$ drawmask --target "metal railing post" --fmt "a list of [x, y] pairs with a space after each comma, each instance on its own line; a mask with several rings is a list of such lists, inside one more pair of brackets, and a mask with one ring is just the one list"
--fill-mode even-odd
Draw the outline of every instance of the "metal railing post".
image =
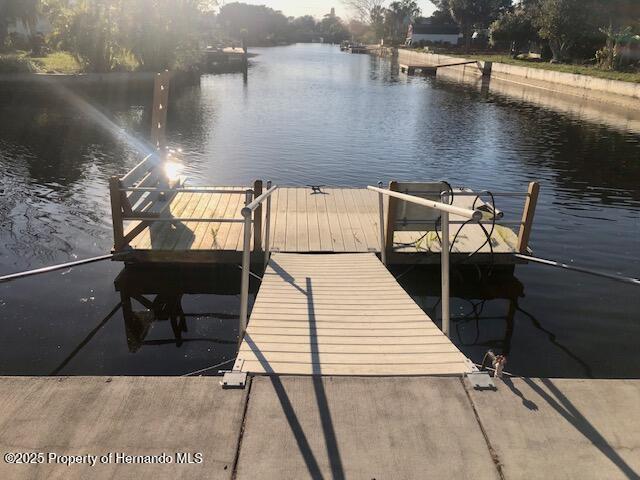
[[[379, 199], [379, 226], [380, 234], [381, 256], [381, 260], [384, 265], [388, 264], [387, 263], [386, 258], [386, 244], [385, 240], [384, 217], [384, 199], [382, 193], [378, 193]], [[377, 187], [382, 188], [383, 184], [382, 182], [379, 182]]]
[[245, 208], [241, 211], [244, 218], [244, 237], [242, 261], [241, 296], [239, 335], [239, 343], [242, 342], [247, 327], [248, 313], [249, 280], [250, 266], [250, 248], [252, 228], [252, 221], [253, 211], [246, 208], [253, 200], [253, 190], [246, 190], [245, 195]]
[[[441, 195], [441, 202], [438, 202], [398, 192], [392, 188], [385, 190], [378, 187], [367, 186], [367, 189], [408, 202], [430, 208], [441, 212], [441, 276], [442, 306], [442, 331], [450, 338], [450, 284], [449, 271], [450, 247], [449, 228], [450, 226], [449, 215], [452, 214], [463, 217], [475, 222], [481, 222], [483, 213], [477, 209], [467, 209], [448, 204], [449, 193], [444, 191]], [[390, 205], [388, 214], [391, 219], [393, 212]]]
[[[442, 330], [445, 335], [450, 338], [450, 275], [449, 252], [450, 248], [449, 227], [449, 213], [443, 211], [441, 214], [441, 222], [442, 226], [441, 237], [441, 302]], [[448, 203], [448, 194], [443, 196], [443, 203]]]
[[[265, 243], [264, 254], [264, 265], [265, 271], [268, 264], [270, 255], [270, 228], [271, 206], [271, 195], [267, 199], [266, 211], [265, 226], [265, 232], [264, 239]], [[272, 181], [267, 181], [267, 192], [271, 189], [272, 185]]]

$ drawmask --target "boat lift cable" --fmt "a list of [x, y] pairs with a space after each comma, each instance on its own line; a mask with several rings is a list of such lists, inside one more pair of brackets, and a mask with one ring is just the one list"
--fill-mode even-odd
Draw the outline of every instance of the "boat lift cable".
[[32, 276], [51, 272], [88, 264], [107, 260], [111, 260], [123, 254], [109, 254], [90, 258], [46, 267], [0, 276], [0, 283], [4, 283]]
[[523, 254], [513, 254], [514, 257], [531, 262], [549, 266], [596, 276], [620, 282], [637, 286], [640, 286], [640, 279], [636, 278], [619, 275], [588, 268], [570, 265], [564, 263]]

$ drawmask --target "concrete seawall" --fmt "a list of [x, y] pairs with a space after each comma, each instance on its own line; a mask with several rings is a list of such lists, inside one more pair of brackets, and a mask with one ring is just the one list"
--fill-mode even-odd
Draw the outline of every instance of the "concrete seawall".
[[[573, 74], [542, 69], [517, 66], [500, 63], [493, 63], [491, 76], [496, 79], [529, 85], [538, 88], [579, 97], [586, 100], [593, 100], [626, 107], [640, 109], [640, 83], [627, 82], [597, 78], [586, 75]], [[398, 49], [398, 61], [402, 63], [432, 64], [434, 65], [454, 63], [465, 61], [463, 58], [437, 54], [417, 52], [404, 49]], [[472, 64], [439, 69], [438, 73], [455, 71], [470, 75], [480, 76], [485, 65], [484, 61], [478, 61], [477, 64]]]

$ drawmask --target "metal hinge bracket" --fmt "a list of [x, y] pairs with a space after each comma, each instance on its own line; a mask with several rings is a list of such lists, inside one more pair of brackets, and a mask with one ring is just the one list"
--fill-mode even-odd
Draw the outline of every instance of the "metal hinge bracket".
[[465, 375], [475, 390], [497, 390], [496, 386], [488, 372], [480, 371], [473, 371]]
[[244, 361], [244, 360], [238, 358], [235, 363], [231, 371], [225, 371], [221, 382], [220, 383], [223, 389], [241, 389], [245, 388], [247, 379], [247, 373], [241, 371]]

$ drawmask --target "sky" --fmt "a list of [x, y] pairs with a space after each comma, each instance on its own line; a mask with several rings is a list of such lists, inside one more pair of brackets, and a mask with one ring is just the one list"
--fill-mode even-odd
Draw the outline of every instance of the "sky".
[[[343, 4], [341, 0], [239, 0], [245, 3], [263, 5], [282, 11], [285, 16], [296, 16], [311, 15], [315, 17], [321, 17], [325, 14], [329, 13], [332, 7], [334, 7], [338, 16], [347, 19], [351, 16], [349, 11]], [[429, 16], [434, 9], [434, 7], [429, 0], [418, 0], [418, 4], [422, 10], [423, 15]], [[231, 3], [236, 0], [227, 0], [219, 3]]]

